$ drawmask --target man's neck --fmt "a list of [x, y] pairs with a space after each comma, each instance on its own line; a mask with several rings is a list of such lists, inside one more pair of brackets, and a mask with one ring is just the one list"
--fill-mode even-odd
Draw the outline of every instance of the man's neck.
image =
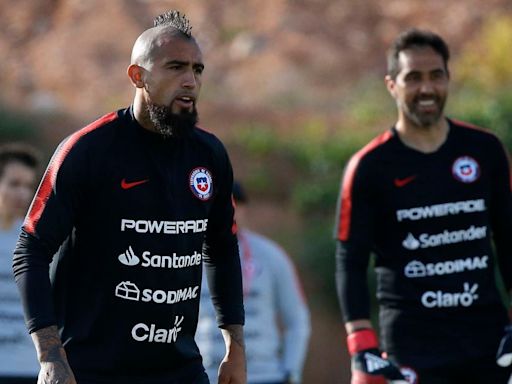
[[143, 101], [143, 97], [140, 93], [136, 93], [133, 104], [133, 113], [135, 118], [139, 124], [139, 125], [148, 130], [155, 133], [156, 130], [150, 120], [147, 110]]
[[442, 117], [434, 124], [427, 127], [420, 127], [413, 124], [402, 118], [401, 117], [395, 126], [401, 141], [407, 146], [423, 153], [431, 153], [436, 151], [445, 143], [449, 130], [449, 124], [446, 118]]

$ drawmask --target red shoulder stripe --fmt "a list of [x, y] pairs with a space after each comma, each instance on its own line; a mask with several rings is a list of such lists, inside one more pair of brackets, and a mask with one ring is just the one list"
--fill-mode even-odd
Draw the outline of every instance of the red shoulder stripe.
[[43, 212], [49, 197], [54, 187], [56, 176], [64, 160], [70, 151], [80, 138], [92, 131], [117, 118], [117, 112], [112, 112], [95, 121], [71, 135], [61, 146], [60, 148], [53, 156], [42, 180], [39, 188], [33, 200], [30, 208], [24, 222], [24, 229], [31, 234], [35, 234], [35, 228]]
[[453, 123], [462, 127], [479, 131], [487, 133], [491, 135], [496, 136], [494, 133], [489, 130], [485, 128], [474, 125], [470, 123], [459, 120], [458, 120], [451, 118], [450, 119]]
[[341, 199], [340, 210], [338, 220], [338, 239], [344, 241], [348, 239], [350, 230], [352, 206], [352, 190], [355, 173], [361, 159], [367, 154], [386, 142], [394, 136], [391, 130], [388, 130], [372, 140], [351, 158], [347, 166], [340, 190], [341, 190]]

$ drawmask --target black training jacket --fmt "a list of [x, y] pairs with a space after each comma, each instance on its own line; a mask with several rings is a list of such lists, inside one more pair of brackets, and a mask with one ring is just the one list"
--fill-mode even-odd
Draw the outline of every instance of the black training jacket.
[[507, 289], [512, 287], [512, 207], [508, 158], [499, 140], [489, 132], [449, 119], [450, 128], [446, 141], [436, 152], [425, 154], [405, 146], [399, 138], [395, 129], [390, 129], [372, 141], [354, 156], [348, 164], [342, 182], [336, 229], [337, 247], [337, 278], [338, 292], [345, 322], [370, 317], [366, 271], [371, 251], [376, 254], [377, 296], [380, 307], [380, 322], [383, 347], [390, 353], [418, 356], [422, 363], [428, 364], [429, 355], [437, 361], [495, 353], [506, 322], [505, 310], [496, 286], [494, 242], [498, 264]]
[[141, 127], [133, 117], [132, 107], [105, 116], [66, 138], [53, 155], [28, 214], [15, 252], [13, 269], [25, 308], [27, 325], [30, 332], [52, 325], [58, 325], [70, 364], [80, 383], [168, 383], [171, 379], [185, 382], [202, 370], [201, 358], [194, 340], [199, 306], [202, 262], [205, 266], [212, 286], [219, 325], [244, 324], [240, 268], [233, 216], [234, 210], [231, 197], [232, 169], [225, 148], [214, 135], [196, 127], [188, 136], [178, 139], [166, 139]]

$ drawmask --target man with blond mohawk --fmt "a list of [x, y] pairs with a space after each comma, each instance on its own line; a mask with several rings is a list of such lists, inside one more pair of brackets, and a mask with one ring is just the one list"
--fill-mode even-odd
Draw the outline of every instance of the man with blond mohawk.
[[202, 264], [206, 270], [219, 325], [226, 343], [226, 354], [219, 368], [219, 383], [246, 384], [243, 330], [244, 316], [240, 266], [231, 198], [232, 170], [228, 156], [221, 142], [213, 135], [198, 128], [196, 102], [199, 94], [204, 66], [200, 49], [191, 32], [189, 21], [176, 10], [156, 17], [153, 27], [143, 32], [134, 44], [128, 75], [135, 89], [133, 106], [106, 115], [66, 138], [54, 154], [26, 217], [14, 257], [13, 270], [24, 304], [26, 322], [36, 347], [40, 364], [39, 384], [199, 384], [208, 383], [199, 351], [194, 340], [199, 306]]

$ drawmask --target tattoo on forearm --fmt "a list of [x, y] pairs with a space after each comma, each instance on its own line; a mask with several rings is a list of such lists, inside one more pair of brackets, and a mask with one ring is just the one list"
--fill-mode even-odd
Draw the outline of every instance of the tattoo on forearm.
[[39, 360], [42, 365], [42, 369], [40, 373], [40, 378], [43, 384], [49, 383], [60, 383], [67, 384], [76, 383], [72, 372], [67, 361], [66, 355], [58, 333], [57, 327], [53, 326], [36, 331], [32, 336], [38, 353]]
[[39, 361], [48, 361], [48, 362], [61, 360], [64, 356], [63, 355], [62, 343], [58, 334], [57, 326], [52, 326], [36, 331], [33, 337], [39, 356]]

